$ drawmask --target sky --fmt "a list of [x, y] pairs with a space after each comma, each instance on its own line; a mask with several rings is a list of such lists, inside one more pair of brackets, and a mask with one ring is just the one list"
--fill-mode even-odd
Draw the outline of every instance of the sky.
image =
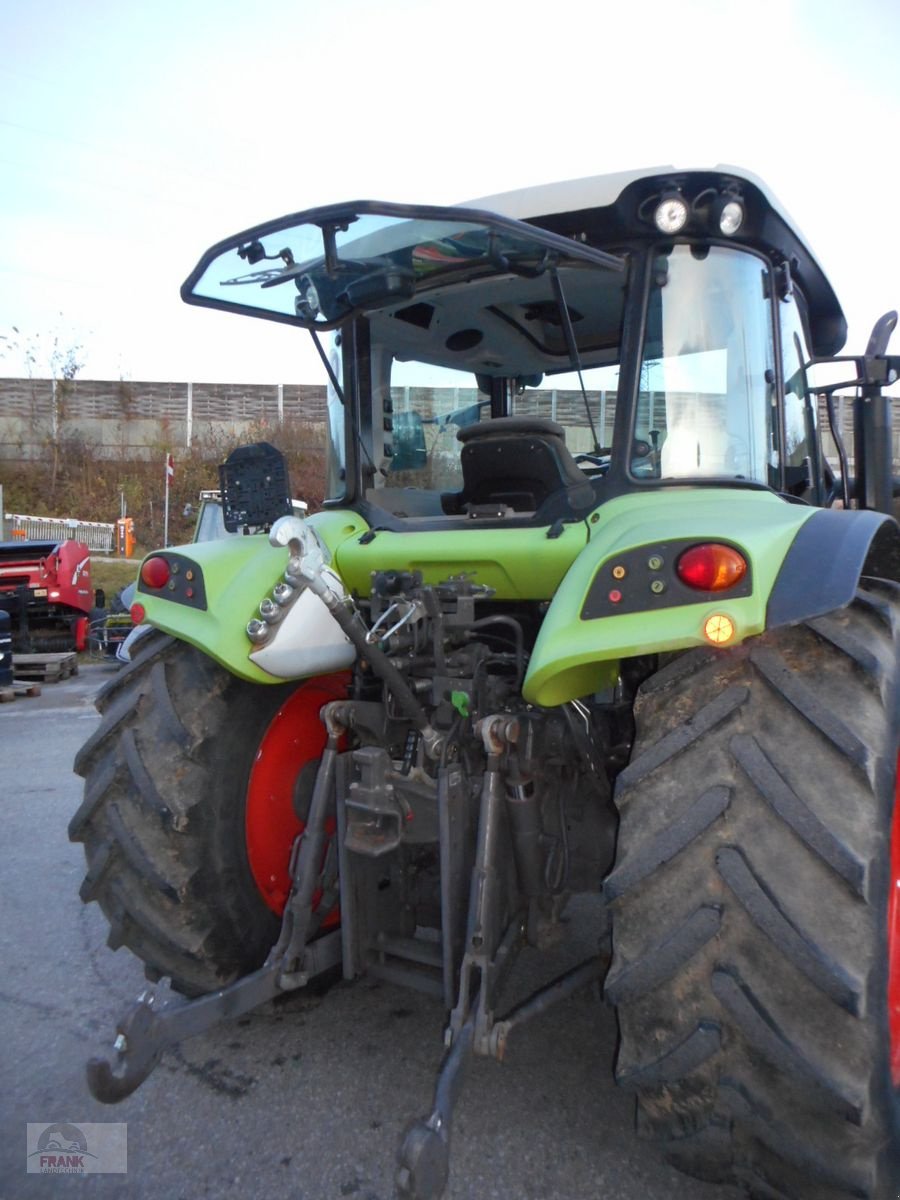
[[360, 198], [443, 204], [547, 182], [662, 164], [691, 168], [729, 162], [761, 176], [793, 216], [838, 293], [849, 321], [848, 352], [862, 353], [875, 318], [900, 304], [900, 154], [900, 4], [891, 0], [643, 0], [636, 4], [575, 0], [460, 0], [456, 3], [355, 0], [42, 0], [39, 4], [0, 0], [0, 228], [0, 376], [29, 372], [48, 373], [50, 355], [77, 348], [82, 378], [222, 382], [318, 382], [322, 373], [302, 331], [182, 304], [178, 287], [209, 244], [263, 220], [334, 201]]

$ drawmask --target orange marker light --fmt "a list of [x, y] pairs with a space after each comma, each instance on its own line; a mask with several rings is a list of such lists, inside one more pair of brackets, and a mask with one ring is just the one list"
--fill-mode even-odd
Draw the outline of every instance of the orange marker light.
[[709, 642], [715, 645], [724, 645], [731, 641], [735, 634], [735, 626], [731, 619], [723, 614], [714, 614], [705, 621], [703, 628], [703, 634]]
[[717, 543], [703, 543], [689, 548], [679, 557], [676, 567], [676, 572], [680, 580], [689, 587], [703, 591], [721, 591], [729, 589], [740, 583], [746, 575], [748, 565], [746, 559], [732, 547]]

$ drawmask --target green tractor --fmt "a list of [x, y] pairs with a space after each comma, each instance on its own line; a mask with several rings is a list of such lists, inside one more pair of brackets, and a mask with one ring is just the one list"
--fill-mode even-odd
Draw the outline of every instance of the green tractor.
[[[638, 1125], [682, 1170], [775, 1198], [895, 1197], [900, 1179], [900, 832], [896, 823], [900, 708], [900, 531], [894, 517], [889, 395], [900, 361], [886, 352], [896, 313], [877, 322], [865, 355], [838, 359], [847, 329], [836, 295], [800, 235], [761, 181], [723, 169], [624, 173], [497, 196], [463, 208], [363, 202], [323, 207], [263, 224], [213, 246], [183, 285], [184, 300], [308, 330], [327, 374], [327, 501], [314, 516], [293, 516], [284, 461], [266, 444], [242, 448], [221, 468], [226, 526], [246, 536], [154, 552], [141, 566], [136, 598], [152, 632], [98, 701], [104, 719], [76, 759], [86, 792], [69, 830], [88, 857], [81, 897], [104, 909], [111, 947], [129, 946], [154, 981], [118, 1023], [114, 1053], [87, 1066], [93, 1094], [110, 1103], [133, 1091], [171, 1043], [329, 973], [375, 977], [424, 991], [446, 1010], [446, 1045], [431, 1112], [411, 1124], [399, 1152], [399, 1195], [434, 1200], [446, 1187], [453, 1106], [471, 1055], [502, 1057], [512, 1030], [588, 983], [600, 981], [620, 1025], [616, 1080], [636, 1096]], [[593, 892], [598, 953], [510, 1010], [503, 986], [518, 950], [557, 944], [568, 898]], [[853, 469], [831, 397], [854, 388]]]

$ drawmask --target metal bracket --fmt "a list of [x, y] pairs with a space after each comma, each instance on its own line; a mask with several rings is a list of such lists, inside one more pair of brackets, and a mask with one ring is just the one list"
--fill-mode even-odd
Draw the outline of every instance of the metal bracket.
[[[131, 1094], [150, 1074], [166, 1049], [184, 1039], [205, 1031], [221, 1021], [238, 1017], [280, 994], [281, 961], [271, 958], [263, 967], [221, 990], [192, 1000], [177, 996], [166, 987], [167, 980], [143, 991], [117, 1024], [113, 1060], [94, 1057], [87, 1064], [87, 1082], [92, 1095], [104, 1104], [116, 1103]], [[336, 931], [318, 939], [307, 948], [305, 967], [308, 979], [341, 962], [340, 932]]]

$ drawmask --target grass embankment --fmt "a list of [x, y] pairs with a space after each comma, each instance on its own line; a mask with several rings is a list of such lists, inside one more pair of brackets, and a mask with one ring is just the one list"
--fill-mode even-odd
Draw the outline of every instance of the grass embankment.
[[107, 604], [120, 589], [135, 581], [140, 563], [140, 559], [126, 559], [110, 558], [106, 556], [91, 555], [91, 585], [93, 589], [101, 588], [106, 592]]

